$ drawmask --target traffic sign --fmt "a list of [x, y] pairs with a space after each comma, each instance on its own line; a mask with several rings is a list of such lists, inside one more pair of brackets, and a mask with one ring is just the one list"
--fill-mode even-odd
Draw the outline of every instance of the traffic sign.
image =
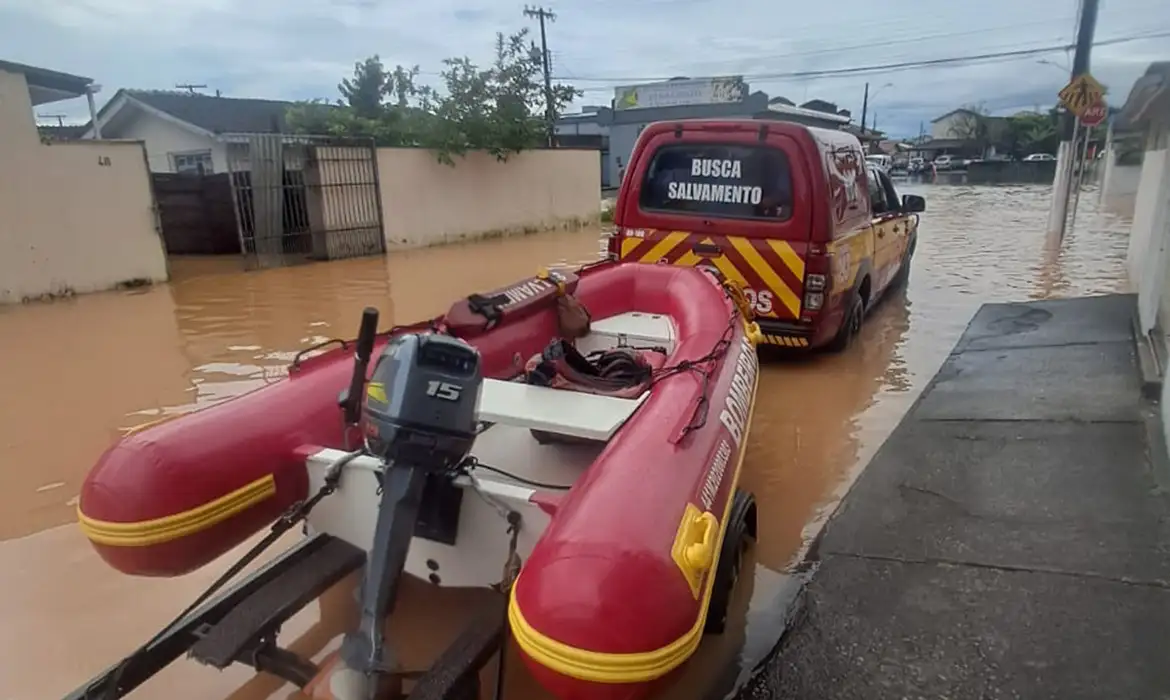
[[1079, 117], [1083, 117], [1085, 111], [1104, 98], [1104, 88], [1089, 73], [1082, 73], [1071, 80], [1069, 84], [1058, 93], [1059, 100], [1070, 111]]
[[1089, 127], [1094, 127], [1102, 123], [1107, 118], [1107, 106], [1104, 100], [1099, 100], [1093, 104], [1081, 114], [1080, 119], [1082, 125]]

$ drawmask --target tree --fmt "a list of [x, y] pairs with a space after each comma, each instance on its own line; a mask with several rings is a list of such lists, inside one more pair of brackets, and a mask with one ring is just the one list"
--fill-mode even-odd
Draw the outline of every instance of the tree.
[[[443, 91], [417, 84], [418, 68], [386, 70], [378, 55], [356, 64], [353, 78], [344, 79], [338, 87], [344, 99], [330, 106], [320, 101], [298, 104], [289, 111], [288, 122], [296, 132], [369, 137], [382, 146], [422, 146], [434, 150], [441, 162], [453, 164], [453, 156], [472, 150], [485, 150], [504, 161], [510, 154], [542, 145], [548, 138], [541, 52], [524, 29], [508, 37], [497, 33], [495, 59], [489, 68], [481, 68], [465, 57], [446, 59], [442, 73]], [[558, 114], [582, 92], [570, 86], [556, 83], [552, 90], [552, 114]]]
[[392, 87], [393, 77], [386, 72], [378, 54], [355, 64], [353, 78], [344, 78], [337, 87], [345, 101], [357, 116], [369, 119], [378, 118], [382, 112], [384, 99]]
[[1007, 118], [1007, 133], [1006, 140], [1013, 156], [1020, 158], [1032, 153], [1055, 153], [1059, 142], [1059, 136], [1057, 128], [1059, 116], [1056, 109], [1052, 109], [1047, 112], [1020, 112]]

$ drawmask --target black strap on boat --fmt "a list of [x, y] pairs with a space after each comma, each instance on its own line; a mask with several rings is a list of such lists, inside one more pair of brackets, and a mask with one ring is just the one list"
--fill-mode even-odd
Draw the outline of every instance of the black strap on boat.
[[502, 318], [503, 314], [502, 309], [509, 301], [508, 297], [501, 293], [489, 297], [475, 293], [467, 297], [468, 304], [471, 310], [487, 319], [488, 323], [487, 329], [493, 328]]
[[358, 450], [347, 454], [331, 465], [325, 476], [323, 486], [309, 498], [295, 503], [274, 522], [266, 536], [239, 559], [172, 621], [152, 638], [122, 660], [98, 685], [87, 690], [85, 697], [97, 700], [116, 700], [122, 697], [120, 687], [121, 678], [133, 664], [195, 611], [281, 537], [297, 524], [306, 518], [312, 510], [321, 500], [335, 492], [339, 484], [342, 468], [355, 458], [363, 454], [365, 450]]

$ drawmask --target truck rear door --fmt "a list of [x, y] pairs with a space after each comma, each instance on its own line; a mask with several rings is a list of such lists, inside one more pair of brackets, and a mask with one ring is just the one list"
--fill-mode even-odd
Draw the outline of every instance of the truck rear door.
[[759, 318], [788, 322], [800, 318], [805, 275], [804, 261], [812, 231], [808, 167], [794, 138], [774, 133], [761, 140], [762, 130], [750, 123], [735, 128], [706, 125], [662, 133], [653, 138], [633, 157], [619, 215], [619, 259], [644, 263], [713, 267], [743, 287]]

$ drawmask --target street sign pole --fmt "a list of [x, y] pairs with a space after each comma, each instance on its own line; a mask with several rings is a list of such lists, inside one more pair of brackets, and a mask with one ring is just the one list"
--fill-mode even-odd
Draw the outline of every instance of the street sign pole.
[[1090, 139], [1091, 129], [1089, 125], [1082, 125], [1081, 133], [1081, 137], [1083, 141], [1079, 163], [1079, 171], [1076, 177], [1075, 194], [1073, 198], [1071, 220], [1068, 227], [1068, 233], [1072, 233], [1074, 229], [1079, 205], [1079, 200], [1082, 188], [1085, 172], [1088, 166], [1087, 159], [1088, 146]]
[[[1073, 120], [1071, 141], [1062, 141], [1058, 155], [1058, 162], [1054, 181], [1053, 198], [1048, 221], [1048, 233], [1056, 237], [1058, 241], [1063, 240], [1066, 229], [1069, 201], [1075, 176], [1078, 150], [1077, 135], [1083, 129], [1086, 146], [1088, 139], [1088, 124], [1099, 123], [1107, 112], [1104, 103], [1104, 88], [1087, 72], [1076, 75], [1058, 94], [1059, 101], [1067, 111], [1067, 117]], [[1078, 178], [1077, 189], [1079, 194], [1080, 183]]]
[[1076, 152], [1073, 142], [1069, 141], [1075, 128], [1075, 120], [1091, 102], [1091, 88], [1096, 87], [1101, 92], [1099, 84], [1089, 76], [1090, 60], [1099, 8], [1101, 0], [1081, 0], [1078, 21], [1076, 42], [1071, 69], [1072, 80], [1060, 94], [1060, 100], [1068, 111], [1060, 123], [1061, 144], [1058, 153], [1058, 163], [1048, 224], [1048, 232], [1063, 237], [1068, 203], [1067, 197], [1061, 195], [1067, 191], [1068, 181], [1061, 179], [1062, 175], [1066, 178], [1071, 175], [1071, 164]]

